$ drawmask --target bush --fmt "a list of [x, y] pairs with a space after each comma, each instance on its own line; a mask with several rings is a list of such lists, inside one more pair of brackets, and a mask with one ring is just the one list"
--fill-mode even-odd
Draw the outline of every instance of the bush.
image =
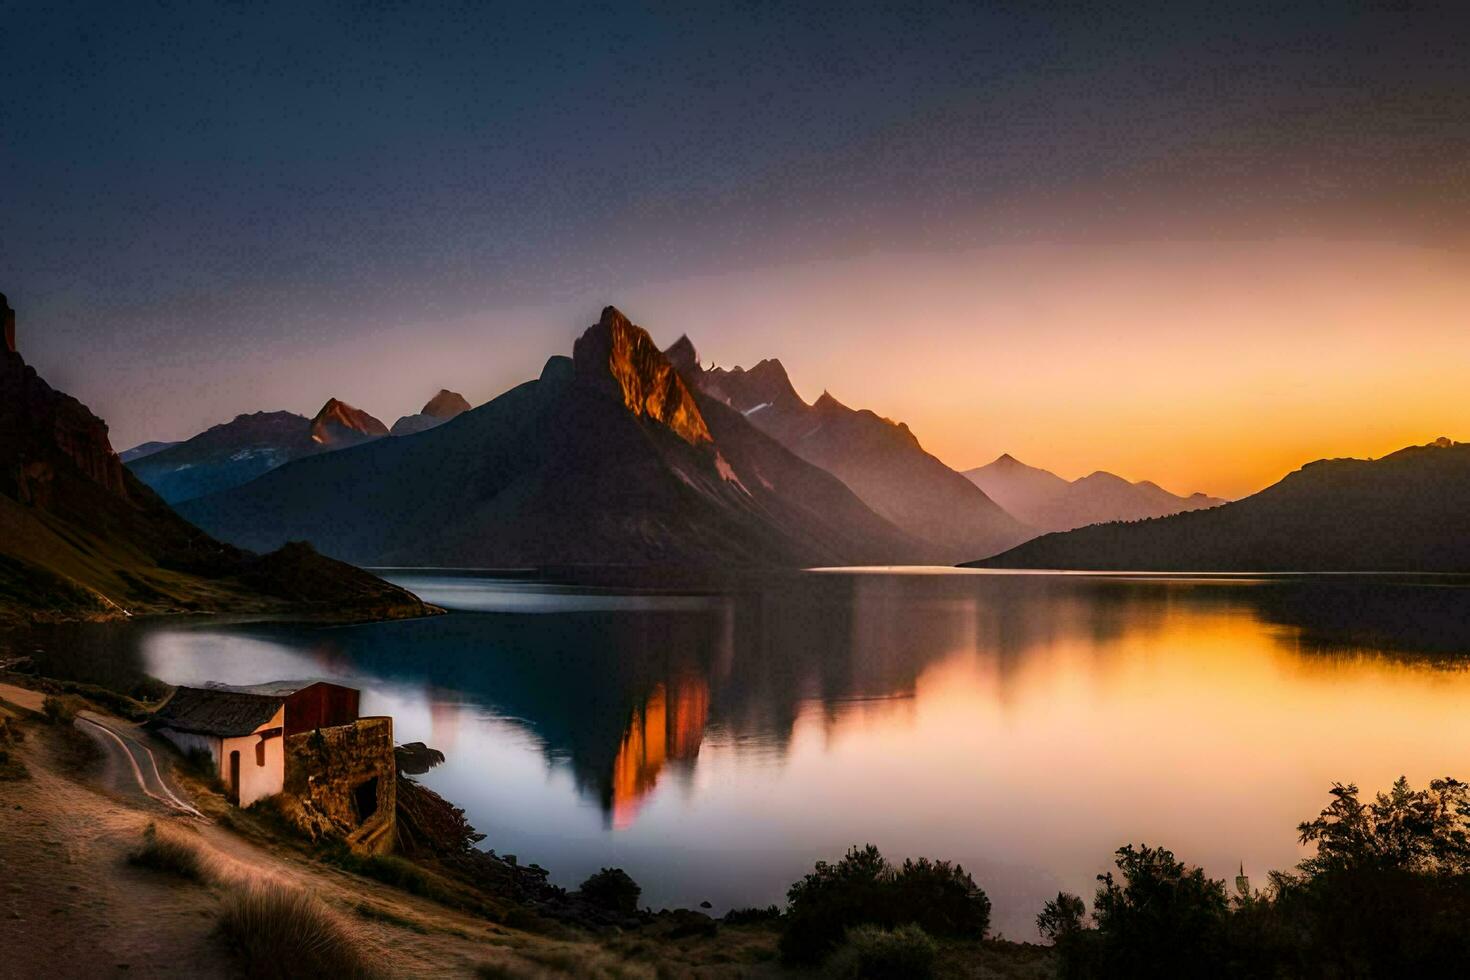
[[779, 922], [784, 914], [776, 904], [764, 907], [755, 907], [732, 909], [725, 914], [721, 921], [728, 925], [774, 924]]
[[1176, 861], [1168, 850], [1127, 846], [1116, 853], [1121, 882], [1105, 874], [1094, 904], [1095, 929], [1074, 927], [1081, 914], [1068, 895], [1046, 904], [1037, 925], [1056, 942], [1063, 977], [1156, 976], [1459, 976], [1470, 956], [1470, 785], [1443, 778], [1416, 792], [1401, 777], [1390, 790], [1365, 803], [1355, 785], [1334, 784], [1330, 802], [1317, 818], [1298, 825], [1299, 842], [1317, 844], [1317, 851], [1290, 872], [1271, 874], [1271, 887], [1262, 893], [1243, 893], [1229, 906], [1223, 885]]
[[893, 880], [893, 899], [900, 919], [911, 916], [911, 920], [933, 935], [981, 938], [988, 932], [991, 908], [990, 900], [962, 868], [949, 862], [922, 859], [906, 861]]
[[151, 822], [144, 831], [144, 840], [141, 846], [129, 853], [128, 860], [131, 865], [171, 873], [190, 880], [202, 882], [210, 879], [208, 863], [198, 846], [172, 832], [160, 833], [156, 825]]
[[890, 931], [873, 926], [860, 926], [848, 931], [844, 944], [833, 953], [826, 966], [826, 974], [836, 980], [925, 980], [934, 976], [937, 951], [935, 943], [921, 927], [909, 924]]
[[1086, 909], [1083, 899], [1078, 896], [1060, 891], [1055, 899], [1044, 903], [1042, 912], [1037, 916], [1037, 927], [1043, 938], [1054, 943], [1061, 942], [1078, 933], [1084, 928]]
[[256, 884], [232, 895], [222, 910], [219, 927], [241, 957], [247, 976], [264, 980], [286, 980], [297, 977], [327, 977], [362, 980], [380, 975], [364, 954], [357, 934], [317, 900], [305, 893], [276, 883]]
[[641, 888], [620, 868], [604, 868], [581, 883], [579, 891], [583, 898], [592, 904], [610, 911], [622, 913], [633, 913], [637, 911]]
[[983, 939], [989, 925], [990, 901], [960, 866], [923, 859], [905, 862], [902, 868], [895, 870], [872, 844], [861, 848], [854, 846], [837, 865], [819, 861], [812, 872], [790, 887], [780, 950], [784, 960], [811, 964], [823, 958], [853, 926], [870, 925], [891, 928], [913, 922], [935, 935]]
[[1219, 963], [1227, 905], [1224, 882], [1207, 878], [1201, 869], [1185, 867], [1168, 849], [1128, 845], [1116, 851], [1116, 864], [1122, 876], [1121, 884], [1110, 872], [1103, 876], [1094, 901], [1094, 914], [1105, 970], [1141, 977], [1174, 977], [1201, 973], [1205, 964]]
[[81, 705], [77, 698], [66, 696], [48, 695], [43, 701], [42, 707], [44, 716], [51, 724], [72, 724]]

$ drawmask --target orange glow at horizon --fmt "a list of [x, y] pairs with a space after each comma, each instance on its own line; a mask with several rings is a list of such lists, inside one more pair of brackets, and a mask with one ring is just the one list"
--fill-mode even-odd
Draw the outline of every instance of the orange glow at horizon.
[[825, 389], [847, 404], [907, 423], [928, 451], [960, 470], [984, 464], [1004, 452], [1073, 480], [1101, 468], [1135, 480], [1150, 479], [1179, 494], [1201, 491], [1232, 498], [1255, 492], [1309, 461], [1326, 457], [1379, 455], [1443, 435], [1470, 442], [1470, 400], [1462, 395], [1470, 360], [1470, 278], [1458, 253], [1388, 243], [1282, 241], [1262, 243], [1130, 243], [1112, 246], [1036, 246], [924, 255], [881, 255], [650, 287], [631, 295], [625, 309], [664, 345], [688, 331], [705, 361], [750, 366], [763, 357], [780, 357], [802, 396], [811, 402]]

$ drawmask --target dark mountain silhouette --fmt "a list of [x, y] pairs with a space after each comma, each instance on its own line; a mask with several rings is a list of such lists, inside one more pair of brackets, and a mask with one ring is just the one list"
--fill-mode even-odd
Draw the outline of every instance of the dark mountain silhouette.
[[272, 555], [258, 556], [219, 542], [181, 518], [125, 467], [110, 446], [107, 426], [76, 399], [50, 388], [14, 349], [14, 314], [0, 295], [6, 328], [7, 348], [0, 356], [0, 621], [103, 619], [141, 614], [205, 610], [268, 612], [324, 610], [342, 616], [419, 615], [428, 609], [411, 594], [348, 565], [320, 556], [301, 543]]
[[1023, 464], [1007, 453], [988, 464], [963, 473], [1010, 513], [1031, 526], [1047, 531], [1067, 530], [1096, 523], [1137, 520], [1218, 506], [1226, 501], [1199, 493], [1186, 497], [1170, 493], [1151, 481], [1132, 482], [1101, 470], [1070, 482], [1046, 470]]
[[332, 397], [312, 419], [287, 411], [245, 413], [228, 422], [217, 425], [190, 439], [127, 462], [131, 470], [168, 502], [175, 504], [243, 484], [283, 464], [305, 456], [336, 450], [388, 435], [388, 429], [376, 418]]
[[879, 416], [870, 411], [847, 408], [826, 392], [811, 406], [799, 397], [779, 360], [766, 359], [749, 369], [700, 368], [693, 344], [685, 336], [669, 349], [668, 356], [700, 391], [741, 413], [748, 421], [805, 460], [836, 475], [874, 511], [925, 544], [925, 560], [945, 564], [976, 554], [997, 552], [1034, 536], [1036, 532], [1017, 520], [972, 483], [926, 452], [906, 425]]
[[1104, 524], [1043, 536], [1001, 555], [971, 563], [983, 567], [1200, 571], [1470, 571], [1470, 445], [1443, 439], [1429, 445], [1407, 448], [1377, 460], [1338, 459], [1313, 462], [1253, 496], [1215, 508], [1138, 522]]
[[178, 442], [148, 441], [133, 447], [120, 453], [119, 458], [125, 464], [170, 448], [178, 444]]
[[552, 357], [536, 381], [527, 382], [444, 425], [405, 439], [384, 440], [294, 461], [246, 485], [187, 503], [184, 514], [230, 541], [257, 548], [308, 538], [326, 553], [359, 563], [515, 566], [568, 564], [797, 565], [912, 561], [918, 545], [868, 508], [832, 475], [804, 462], [750, 425], [736, 410], [691, 391], [646, 333], [611, 306], [576, 342], [572, 358]]
[[390, 431], [393, 436], [405, 436], [428, 430], [467, 411], [472, 407], [462, 395], [442, 388], [436, 395], [427, 402], [418, 414], [402, 417], [395, 422]]

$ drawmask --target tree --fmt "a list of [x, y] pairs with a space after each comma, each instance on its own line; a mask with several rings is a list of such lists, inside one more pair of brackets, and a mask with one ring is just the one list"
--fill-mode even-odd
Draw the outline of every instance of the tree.
[[1372, 868], [1430, 874], [1462, 874], [1470, 872], [1470, 785], [1452, 778], [1434, 779], [1425, 790], [1414, 791], [1402, 775], [1387, 793], [1380, 792], [1370, 804], [1361, 803], [1357, 785], [1336, 783], [1329, 792], [1333, 799], [1317, 818], [1298, 825], [1300, 843], [1317, 843], [1317, 854], [1300, 864], [1298, 871], [1309, 876], [1336, 870], [1358, 870]]
[[1060, 891], [1055, 899], [1045, 902], [1042, 911], [1037, 917], [1037, 926], [1043, 938], [1055, 944], [1061, 942], [1085, 929], [1086, 905], [1081, 897]]
[[1100, 884], [1093, 905], [1104, 975], [1151, 977], [1202, 976], [1218, 966], [1228, 905], [1224, 882], [1207, 878], [1201, 869], [1185, 867], [1168, 849], [1128, 845], [1115, 852], [1121, 882], [1110, 872], [1099, 877]]

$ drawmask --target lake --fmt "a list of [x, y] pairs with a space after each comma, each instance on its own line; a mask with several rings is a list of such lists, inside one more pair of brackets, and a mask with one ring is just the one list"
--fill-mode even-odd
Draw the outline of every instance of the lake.
[[1090, 897], [1115, 848], [1130, 841], [1164, 845], [1216, 877], [1233, 878], [1241, 864], [1254, 883], [1300, 859], [1294, 826], [1321, 810], [1333, 780], [1385, 789], [1395, 777], [1470, 776], [1470, 640], [1470, 580], [1457, 577], [1216, 577], [1038, 574], [912, 569], [820, 571], [710, 581], [546, 581], [458, 572], [388, 571], [384, 575], [452, 611], [439, 618], [344, 627], [181, 621], [146, 624], [127, 632], [133, 666], [174, 684], [321, 678], [361, 687], [363, 713], [393, 715], [398, 741], [422, 740], [448, 756], [421, 781], [463, 808], [494, 850], [551, 868], [553, 882], [571, 887], [600, 866], [622, 866], [643, 886], [646, 905], [726, 908], [782, 902], [785, 888], [820, 858], [837, 859], [851, 843], [875, 842], [889, 858], [926, 855], [960, 861], [992, 898], [995, 928], [1013, 938], [1035, 938], [1034, 914], [1060, 888]]

